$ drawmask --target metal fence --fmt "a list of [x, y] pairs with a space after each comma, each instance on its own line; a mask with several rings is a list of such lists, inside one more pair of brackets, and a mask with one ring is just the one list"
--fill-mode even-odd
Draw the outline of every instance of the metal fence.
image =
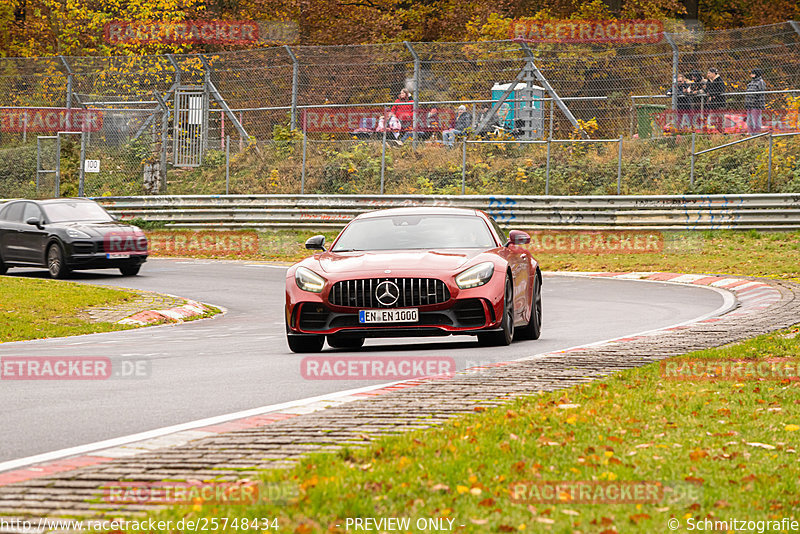
[[[761, 68], [766, 83], [765, 106], [787, 120], [778, 130], [796, 131], [800, 106], [800, 25], [791, 22], [726, 31], [664, 33], [660, 42], [645, 44], [543, 44], [529, 46], [513, 41], [279, 47], [204, 55], [18, 58], [0, 58], [0, 155], [0, 196], [45, 196], [73, 194], [102, 195], [169, 193], [265, 193], [439, 192], [445, 193], [501, 191], [511, 193], [644, 193], [688, 191], [690, 150], [679, 132], [670, 131], [664, 124], [675, 105], [676, 74], [694, 75], [717, 67], [727, 84], [728, 106], [734, 111], [744, 108], [743, 96], [750, 69]], [[377, 121], [388, 114], [400, 90], [408, 89], [411, 120], [402, 125], [403, 147], [393, 133], [374, 132]], [[800, 187], [800, 176], [787, 155], [768, 181], [780, 191]], [[459, 105], [465, 105], [469, 129], [448, 149], [439, 130], [451, 128]], [[747, 184], [731, 183], [729, 191], [764, 191], [769, 171], [751, 158], [755, 166]], [[75, 130], [75, 113], [96, 110], [103, 120], [77, 127], [84, 135], [58, 134]], [[710, 145], [725, 143], [703, 127], [695, 134]], [[692, 104], [704, 119], [710, 109], [701, 93]], [[478, 141], [540, 141], [535, 143], [479, 146]], [[430, 128], [427, 121], [434, 106], [441, 113], [438, 127]], [[714, 164], [726, 151], [704, 158], [715, 181]], [[665, 177], [671, 166], [680, 168], [681, 179]], [[739, 154], [755, 153], [750, 143], [734, 149]], [[775, 150], [789, 153], [797, 146], [790, 141]], [[698, 168], [698, 184], [707, 184], [704, 168]], [[332, 123], [312, 128], [309, 117]], [[225, 180], [226, 152], [230, 152], [229, 179]], [[719, 135], [734, 135], [740, 131], [719, 129]], [[98, 164], [86, 173], [85, 159]], [[621, 138], [619, 146], [602, 142]], [[704, 192], [718, 192], [716, 183]], [[642, 162], [656, 165], [642, 170]], [[577, 142], [588, 137], [596, 143]]]
[[340, 228], [358, 214], [375, 209], [414, 206], [445, 206], [480, 209], [486, 211], [505, 227], [547, 230], [563, 229], [604, 230], [610, 229], [687, 231], [725, 229], [751, 230], [800, 230], [800, 195], [769, 195], [638, 196], [619, 196], [557, 197], [527, 196], [389, 195], [379, 198], [368, 195], [256, 195], [238, 196], [134, 197], [101, 199], [101, 203], [122, 219], [166, 222], [168, 227], [204, 229]]

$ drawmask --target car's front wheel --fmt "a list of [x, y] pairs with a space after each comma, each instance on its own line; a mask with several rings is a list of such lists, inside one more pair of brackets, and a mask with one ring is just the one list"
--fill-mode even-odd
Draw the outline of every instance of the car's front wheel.
[[288, 335], [287, 339], [289, 347], [294, 353], [313, 353], [321, 351], [325, 340], [325, 336], [319, 335], [305, 335], [301, 336], [295, 335]]
[[513, 340], [514, 334], [514, 317], [513, 286], [511, 280], [507, 276], [506, 280], [503, 303], [503, 314], [500, 331], [482, 333], [478, 334], [478, 343], [484, 346], [505, 346], [510, 345]]
[[363, 346], [364, 342], [364, 338], [359, 336], [335, 335], [331, 335], [327, 337], [328, 344], [333, 348], [340, 349], [357, 349]]
[[128, 265], [130, 266], [125, 266], [118, 268], [123, 276], [134, 276], [138, 274], [140, 270], [141, 266], [139, 265]]
[[8, 271], [8, 267], [4, 262], [2, 259], [2, 257], [0, 257], [0, 275], [4, 275]]
[[64, 278], [70, 271], [64, 260], [64, 255], [60, 246], [58, 243], [52, 243], [47, 250], [47, 265], [51, 278], [56, 279]]

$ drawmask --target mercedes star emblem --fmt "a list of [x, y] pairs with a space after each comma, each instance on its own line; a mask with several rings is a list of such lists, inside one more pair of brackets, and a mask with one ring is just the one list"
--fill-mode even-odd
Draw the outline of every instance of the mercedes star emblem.
[[376, 286], [375, 293], [376, 298], [381, 305], [386, 306], [392, 306], [398, 301], [400, 294], [399, 288], [394, 282], [388, 281], [383, 281]]

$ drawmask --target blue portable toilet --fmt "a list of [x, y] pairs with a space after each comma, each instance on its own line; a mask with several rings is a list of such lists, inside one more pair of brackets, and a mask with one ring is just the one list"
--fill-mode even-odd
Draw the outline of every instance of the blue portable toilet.
[[[543, 134], [544, 119], [543, 108], [543, 101], [536, 98], [544, 98], [545, 93], [545, 89], [540, 86], [519, 82], [509, 94], [507, 100], [512, 100], [509, 104], [510, 110], [506, 118], [506, 127], [513, 129], [516, 118], [521, 118], [524, 114], [520, 112], [523, 108], [528, 106], [528, 102], [513, 101], [519, 98], [527, 98], [530, 90], [531, 106], [531, 131], [525, 132], [527, 137], [541, 137]], [[511, 83], [495, 83], [491, 90], [491, 99], [496, 102], [499, 101], [502, 96], [512, 85]]]

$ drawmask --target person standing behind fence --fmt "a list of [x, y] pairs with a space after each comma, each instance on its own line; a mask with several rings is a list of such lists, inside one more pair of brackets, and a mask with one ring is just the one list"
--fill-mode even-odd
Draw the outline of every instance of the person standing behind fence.
[[749, 93], [745, 95], [745, 106], [747, 113], [747, 125], [749, 135], [761, 133], [762, 125], [762, 112], [765, 108], [765, 94], [766, 86], [762, 76], [761, 69], [753, 69], [750, 74], [751, 80], [748, 82], [746, 91]]
[[[687, 125], [691, 122], [686, 120], [688, 112], [691, 108], [690, 97], [690, 88], [687, 82], [686, 76], [682, 74], [678, 74], [676, 80], [675, 86], [676, 96], [675, 100], [676, 104], [676, 109], [675, 126], [676, 130], [680, 130]], [[672, 96], [673, 92], [671, 87], [665, 95]]]
[[726, 100], [725, 94], [726, 90], [726, 86], [721, 76], [715, 67], [709, 68], [706, 76], [708, 81], [706, 84], [705, 91], [707, 95], [707, 107], [712, 113], [709, 117], [709, 121], [714, 124], [716, 128], [720, 133], [724, 133], [724, 115], [716, 110], [725, 110]]
[[402, 89], [399, 94], [399, 95], [391, 109], [391, 113], [394, 114], [401, 123], [403, 129], [407, 131], [413, 129], [413, 103], [410, 92], [406, 89]]

